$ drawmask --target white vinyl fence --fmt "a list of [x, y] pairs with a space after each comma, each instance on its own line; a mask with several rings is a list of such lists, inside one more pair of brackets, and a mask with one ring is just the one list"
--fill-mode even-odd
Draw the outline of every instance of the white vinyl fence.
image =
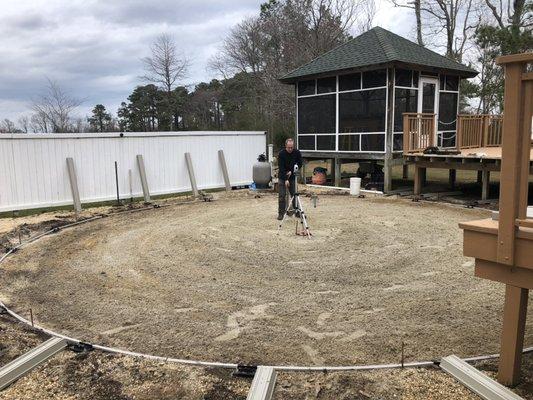
[[258, 155], [266, 151], [266, 132], [153, 132], [145, 133], [39, 134], [0, 134], [0, 211], [7, 211], [73, 204], [73, 197], [66, 160], [72, 157], [81, 203], [97, 202], [116, 199], [115, 161], [117, 165], [120, 199], [143, 196], [137, 155], [141, 155], [144, 163], [150, 196], [191, 191], [191, 185], [184, 153], [190, 154], [198, 189], [211, 189], [225, 186], [219, 155], [219, 149], [224, 152], [230, 182], [232, 186], [249, 185], [252, 181], [252, 168]]

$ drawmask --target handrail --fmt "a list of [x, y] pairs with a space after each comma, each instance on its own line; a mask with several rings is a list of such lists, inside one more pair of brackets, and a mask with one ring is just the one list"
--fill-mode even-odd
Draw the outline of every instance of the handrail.
[[414, 153], [423, 151], [426, 148], [435, 146], [435, 114], [429, 113], [403, 113], [404, 121], [404, 128], [403, 147], [404, 153]]
[[[457, 114], [456, 137], [455, 146], [457, 150], [486, 147], [500, 147], [502, 144], [503, 128], [503, 115], [481, 114]], [[415, 153], [422, 152], [425, 148], [435, 146], [435, 139], [436, 135], [435, 128], [436, 121], [435, 114], [427, 113], [404, 113], [404, 135], [403, 150], [404, 154]]]
[[458, 116], [457, 133], [458, 131], [456, 146], [458, 150], [471, 148], [488, 147], [499, 147], [502, 143], [502, 135], [503, 131], [502, 126], [503, 116], [499, 115], [481, 114], [460, 114]]
[[516, 219], [515, 221], [515, 225], [518, 227], [529, 228], [533, 229], [533, 219], [527, 218], [525, 219]]

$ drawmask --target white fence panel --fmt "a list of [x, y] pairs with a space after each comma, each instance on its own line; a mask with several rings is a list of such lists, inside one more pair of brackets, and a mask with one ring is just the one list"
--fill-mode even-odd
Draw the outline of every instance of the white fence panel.
[[[122, 137], [117, 133], [87, 134], [0, 134], [0, 211], [16, 210], [72, 204], [72, 196], [66, 162], [66, 157], [73, 157], [81, 200], [85, 203], [111, 200], [116, 199], [115, 160], [118, 166], [119, 191], [121, 199], [143, 196], [136, 156], [141, 153], [144, 160], [150, 195], [157, 195], [191, 191], [184, 153], [190, 152], [199, 189], [224, 188], [224, 181], [217, 151], [224, 150], [231, 183], [234, 187], [252, 183], [252, 168], [258, 155], [266, 151], [266, 132], [154, 132], [149, 133], [124, 133]], [[129, 172], [130, 168], [132, 172], [132, 193], [130, 193]]]

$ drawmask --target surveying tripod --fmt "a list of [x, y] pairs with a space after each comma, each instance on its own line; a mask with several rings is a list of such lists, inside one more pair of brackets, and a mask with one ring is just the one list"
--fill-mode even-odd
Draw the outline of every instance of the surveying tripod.
[[[296, 221], [296, 235], [305, 236], [310, 240], [312, 236], [307, 220], [300, 198], [298, 191], [298, 165], [295, 165], [293, 173], [295, 181], [295, 189], [293, 194], [284, 213], [283, 218], [279, 224], [278, 231], [278, 236], [283, 224], [287, 218], [290, 208], [293, 207], [294, 214], [299, 220]], [[301, 231], [298, 230], [299, 225], [301, 225]]]

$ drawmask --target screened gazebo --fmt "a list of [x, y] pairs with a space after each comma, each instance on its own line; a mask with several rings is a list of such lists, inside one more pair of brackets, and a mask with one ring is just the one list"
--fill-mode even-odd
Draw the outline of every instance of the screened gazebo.
[[392, 165], [403, 164], [402, 152], [403, 144], [403, 113], [430, 113], [436, 115], [435, 128], [435, 144], [444, 147], [453, 147], [455, 143], [460, 80], [475, 76], [477, 72], [466, 66], [436, 53], [382, 28], [376, 27], [322, 55], [282, 77], [281, 82], [295, 85], [297, 144], [305, 159], [329, 159], [333, 161], [336, 182], [340, 182], [340, 165], [343, 161], [383, 164], [384, 191], [390, 190]]

